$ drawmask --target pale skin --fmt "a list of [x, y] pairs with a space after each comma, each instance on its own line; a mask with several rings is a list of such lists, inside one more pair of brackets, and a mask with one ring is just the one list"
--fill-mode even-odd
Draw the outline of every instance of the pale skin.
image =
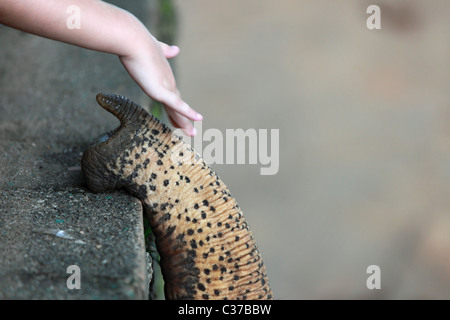
[[[191, 121], [202, 121], [202, 116], [190, 107], [180, 96], [172, 70], [167, 60], [176, 56], [180, 50], [177, 46], [170, 46], [157, 40], [141, 22], [130, 13], [111, 4], [97, 0], [0, 0], [0, 23], [29, 33], [89, 49], [113, 54], [118, 56], [125, 69], [146, 94], [156, 100], [162, 102], [174, 126], [183, 129], [187, 135], [194, 136], [196, 132]], [[69, 29], [66, 23], [69, 15], [66, 11], [68, 7], [74, 5], [80, 8], [81, 18], [79, 29]]]

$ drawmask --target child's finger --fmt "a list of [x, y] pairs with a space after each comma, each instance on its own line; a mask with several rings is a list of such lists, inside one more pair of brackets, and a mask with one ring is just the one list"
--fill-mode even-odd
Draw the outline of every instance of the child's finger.
[[175, 93], [168, 90], [162, 90], [159, 95], [158, 100], [164, 104], [169, 108], [187, 118], [194, 121], [200, 121], [204, 118], [194, 110]]
[[167, 59], [173, 58], [173, 57], [177, 56], [180, 51], [179, 47], [177, 46], [170, 46], [162, 42], [159, 42], [164, 55]]
[[191, 122], [186, 118], [178, 113], [166, 108], [166, 110], [170, 120], [175, 127], [183, 129], [184, 133], [189, 136], [191, 136], [191, 137], [196, 135], [196, 131]]

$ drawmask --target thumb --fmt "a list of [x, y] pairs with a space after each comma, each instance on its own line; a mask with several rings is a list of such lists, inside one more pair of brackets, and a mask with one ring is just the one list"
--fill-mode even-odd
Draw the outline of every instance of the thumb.
[[177, 56], [180, 51], [179, 47], [174, 45], [172, 46], [170, 46], [162, 42], [160, 42], [161, 48], [163, 53], [165, 57], [169, 59], [174, 57]]

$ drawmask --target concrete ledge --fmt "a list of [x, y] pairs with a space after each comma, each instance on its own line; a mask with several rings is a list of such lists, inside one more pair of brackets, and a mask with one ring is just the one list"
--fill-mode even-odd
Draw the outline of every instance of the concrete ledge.
[[[93, 194], [85, 187], [80, 167], [81, 156], [91, 140], [117, 126], [119, 122], [96, 104], [95, 95], [99, 92], [108, 92], [126, 95], [142, 105], [149, 105], [150, 101], [133, 81], [115, 56], [91, 51], [41, 38], [0, 25], [0, 55], [4, 58], [0, 62], [0, 299], [148, 299], [148, 282], [141, 202], [123, 193], [105, 194]], [[111, 2], [137, 15], [145, 24], [156, 13], [158, 0], [127, 2], [116, 0]], [[69, 289], [65, 283], [71, 275], [66, 269], [73, 264], [79, 267], [81, 289]]]
[[[93, 194], [83, 189], [64, 190], [64, 191], [14, 189], [0, 191], [0, 290], [0, 299], [146, 299], [148, 295], [148, 287], [143, 230], [141, 205], [139, 201], [124, 194]], [[67, 268], [72, 265], [80, 267], [80, 289], [69, 289], [65, 283], [72, 273], [67, 273]]]

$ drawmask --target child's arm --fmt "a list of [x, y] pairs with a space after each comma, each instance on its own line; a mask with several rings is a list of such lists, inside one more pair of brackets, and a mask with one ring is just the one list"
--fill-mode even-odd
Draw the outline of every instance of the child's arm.
[[[110, 4], [96, 0], [0, 0], [0, 23], [16, 28], [29, 33], [90, 49], [118, 55], [125, 68], [146, 94], [166, 105], [168, 114], [175, 126], [183, 128], [190, 136], [195, 134], [193, 126], [189, 120], [202, 120], [201, 116], [188, 106], [180, 97], [173, 74], [167, 59], [176, 56], [179, 51], [178, 47], [167, 45], [156, 40], [141, 22], [134, 16], [128, 12]], [[74, 5], [80, 8], [80, 29], [68, 29], [67, 20], [71, 14], [67, 12], [68, 7]]]

